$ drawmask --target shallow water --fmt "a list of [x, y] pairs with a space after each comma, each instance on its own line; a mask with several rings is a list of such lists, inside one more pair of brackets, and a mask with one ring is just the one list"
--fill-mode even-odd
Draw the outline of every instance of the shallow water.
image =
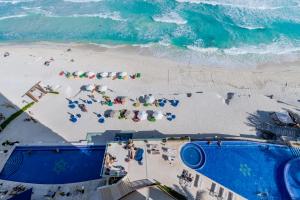
[[221, 66], [258, 64], [270, 62], [282, 62], [298, 60], [300, 52], [300, 0], [253, 0], [247, 1], [235, 0], [118, 0], [0, 0], [0, 42], [23, 42], [42, 41], [95, 43], [112, 45], [121, 44], [138, 45], [144, 48], [149, 48], [153, 54], [173, 58], [184, 61], [200, 63], [207, 65], [221, 65]]

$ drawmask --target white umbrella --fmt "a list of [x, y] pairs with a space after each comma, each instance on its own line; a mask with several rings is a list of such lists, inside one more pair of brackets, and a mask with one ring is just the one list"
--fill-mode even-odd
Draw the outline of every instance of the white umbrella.
[[148, 116], [148, 114], [144, 111], [139, 111], [137, 115], [137, 118], [141, 120], [146, 120]]
[[127, 72], [119, 72], [118, 75], [118, 77], [123, 77], [127, 76]]
[[75, 76], [80, 76], [85, 72], [80, 71], [76, 71], [72, 74]]
[[156, 111], [153, 113], [153, 117], [157, 120], [159, 120], [163, 118], [163, 114], [162, 111]]
[[99, 75], [103, 78], [109, 77], [108, 76], [108, 72], [101, 72]]
[[154, 96], [150, 95], [147, 95], [145, 98], [145, 102], [149, 104], [150, 104], [154, 103], [155, 99]]
[[86, 91], [93, 91], [95, 88], [95, 86], [90, 84], [89, 85], [85, 85], [85, 87], [84, 87]]
[[97, 91], [99, 92], [103, 92], [107, 91], [108, 87], [105, 85], [98, 85], [96, 88]]
[[86, 76], [89, 77], [95, 76], [95, 74], [96, 73], [92, 72], [88, 71], [90, 72], [86, 72]]
[[109, 72], [108, 75], [108, 77], [112, 77], [116, 76], [117, 73], [115, 72]]

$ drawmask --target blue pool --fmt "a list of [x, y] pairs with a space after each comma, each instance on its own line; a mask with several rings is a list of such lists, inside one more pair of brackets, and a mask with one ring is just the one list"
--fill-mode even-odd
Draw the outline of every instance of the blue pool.
[[21, 182], [43, 184], [60, 184], [78, 182], [92, 180], [101, 178], [101, 169], [105, 151], [105, 146], [31, 146], [23, 147], [19, 146], [13, 151], [0, 174], [0, 179]]
[[[284, 179], [284, 169], [286, 164], [293, 158], [292, 153], [288, 147], [263, 143], [247, 142], [225, 141], [219, 146], [215, 143], [208, 145], [207, 142], [202, 141], [198, 142], [189, 143], [182, 147], [181, 152], [181, 157], [184, 163], [191, 168], [196, 170], [199, 172], [245, 197], [252, 200], [259, 199], [263, 199], [286, 200], [290, 199]], [[194, 147], [201, 150], [190, 150]], [[185, 150], [189, 153], [184, 153]]]

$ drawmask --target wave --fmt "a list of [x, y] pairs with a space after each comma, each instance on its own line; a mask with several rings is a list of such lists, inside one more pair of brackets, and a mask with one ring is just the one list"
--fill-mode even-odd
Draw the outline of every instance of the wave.
[[91, 14], [77, 14], [66, 16], [57, 16], [60, 17], [96, 17], [104, 19], [109, 19], [117, 21], [127, 21], [127, 20], [122, 18], [119, 12], [110, 12], [112, 13], [107, 13]]
[[63, 0], [66, 2], [79, 3], [84, 3], [95, 2], [99, 2], [104, 0]]
[[254, 1], [256, 0], [248, 1], [231, 0], [227, 1], [222, 1], [196, 0], [176, 0], [177, 2], [182, 3], [188, 3], [201, 4], [205, 4], [215, 6], [221, 6], [250, 9], [267, 10], [275, 10], [290, 7], [298, 7], [300, 6], [299, 2], [294, 2], [292, 1], [291, 0], [289, 5], [283, 5], [289, 1], [278, 1], [280, 2], [276, 4], [272, 4], [271, 1]]
[[40, 15], [48, 17], [55, 17], [57, 18], [62, 17], [66, 17], [70, 18], [75, 17], [73, 18], [80, 17], [89, 17], [93, 18], [93, 17], [105, 19], [110, 19], [116, 21], [127, 21], [127, 20], [122, 18], [119, 12], [97, 13], [99, 14], [82, 14], [64, 15], [57, 15], [40, 7], [24, 7], [26, 6], [22, 7], [22, 8], [25, 14], [13, 15], [0, 17], [0, 20], [3, 20], [13, 18], [17, 18], [26, 17], [33, 14], [34, 15]]
[[230, 56], [245, 55], [284, 55], [289, 54], [300, 53], [300, 41], [289, 42], [286, 38], [282, 38], [278, 41], [276, 41], [270, 44], [250, 45], [245, 45], [238, 47], [227, 48], [223, 49], [217, 48], [205, 48], [200, 46], [192, 45], [188, 45], [187, 47], [188, 49], [202, 53], [209, 54], [230, 55]]
[[20, 18], [28, 16], [24, 14], [19, 14], [21, 15], [16, 15], [4, 16], [0, 17], [0, 20], [4, 20], [14, 18]]
[[262, 30], [266, 28], [267, 27], [261, 26], [252, 26], [240, 25], [236, 25], [239, 26], [241, 28], [251, 30]]
[[12, 4], [25, 3], [35, 1], [33, 0], [0, 0], [0, 3], [8, 4]]
[[155, 16], [153, 16], [152, 19], [157, 22], [168, 23], [173, 23], [178, 25], [182, 25], [187, 23], [187, 21], [182, 18], [178, 13], [174, 12], [171, 12], [166, 14]]

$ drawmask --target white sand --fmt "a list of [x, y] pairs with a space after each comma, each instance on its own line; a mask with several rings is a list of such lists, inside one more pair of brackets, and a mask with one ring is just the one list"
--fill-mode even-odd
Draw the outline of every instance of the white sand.
[[[103, 132], [109, 130], [124, 130], [147, 131], [156, 130], [164, 134], [222, 134], [240, 136], [256, 136], [253, 127], [247, 125], [249, 114], [255, 114], [257, 110], [268, 111], [279, 111], [283, 108], [300, 109], [300, 88], [300, 68], [296, 62], [295, 67], [268, 67], [256, 69], [230, 69], [204, 68], [200, 66], [182, 66], [178, 63], [141, 54], [139, 49], [126, 47], [111, 49], [100, 47], [75, 44], [44, 44], [6, 45], [0, 45], [0, 92], [13, 103], [20, 107], [25, 105], [22, 96], [34, 83], [41, 81], [45, 85], [60, 85], [59, 95], [47, 94], [31, 110], [42, 125], [48, 127], [47, 134], [41, 132], [42, 138], [36, 136], [33, 125], [23, 125], [23, 120], [14, 121], [2, 134], [1, 138], [9, 138], [12, 133], [20, 140], [29, 143], [38, 141], [51, 142], [59, 140], [74, 141], [85, 139], [88, 132]], [[107, 119], [104, 124], [100, 124], [94, 112], [103, 114], [106, 109], [120, 109], [125, 108], [133, 110], [131, 101], [123, 106], [108, 107], [97, 104], [87, 105], [89, 113], [81, 113], [78, 108], [73, 110], [68, 108], [67, 98], [71, 98], [79, 91], [81, 86], [90, 83], [107, 85], [115, 93], [107, 92], [109, 96], [114, 97], [118, 95], [124, 95], [134, 99], [142, 95], [151, 93], [158, 98], [165, 97], [171, 99], [175, 98], [180, 100], [179, 106], [175, 108], [168, 105], [160, 110], [176, 114], [177, 118], [170, 122], [165, 119], [155, 122], [144, 121], [136, 123], [131, 120]], [[142, 78], [137, 80], [109, 80], [68, 79], [58, 75], [61, 70], [72, 72], [76, 70], [100, 72], [105, 71], [125, 71], [129, 73], [142, 72]], [[76, 124], [70, 123], [68, 112], [75, 114], [80, 112], [82, 116]], [[233, 92], [236, 94], [228, 106], [223, 102], [227, 92]], [[51, 57], [55, 60], [47, 67], [42, 64]], [[88, 93], [82, 92], [76, 97], [86, 99]], [[160, 109], [155, 107], [139, 107], [140, 110]], [[7, 50], [11, 56], [4, 58], [3, 55]], [[275, 100], [280, 100], [295, 106], [279, 103]], [[187, 92], [193, 92], [191, 99], [186, 96]], [[264, 95], [274, 94], [274, 99], [269, 98]], [[101, 99], [101, 95], [96, 95], [96, 99]], [[201, 90], [202, 94], [194, 93]], [[68, 48], [73, 50], [67, 53]], [[75, 62], [69, 62], [72, 58]], [[176, 93], [180, 95], [171, 95]]]

